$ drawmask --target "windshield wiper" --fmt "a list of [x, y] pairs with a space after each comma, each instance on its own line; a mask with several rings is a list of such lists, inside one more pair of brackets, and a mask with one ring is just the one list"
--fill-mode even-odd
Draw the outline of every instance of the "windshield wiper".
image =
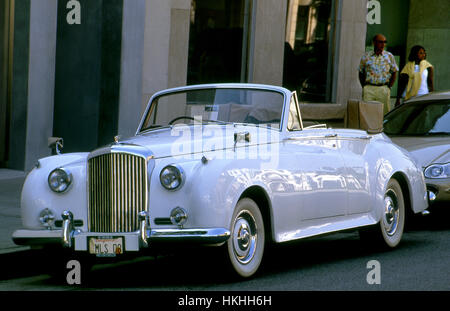
[[244, 123], [234, 122], [229, 124], [233, 124], [234, 127], [239, 126], [249, 126], [254, 127], [265, 128], [273, 130], [279, 130], [279, 127], [275, 127], [271, 126], [271, 123]]

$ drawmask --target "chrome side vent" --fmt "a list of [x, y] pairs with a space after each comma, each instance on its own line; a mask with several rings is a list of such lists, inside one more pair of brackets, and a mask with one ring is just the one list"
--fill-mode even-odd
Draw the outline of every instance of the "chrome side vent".
[[139, 230], [138, 216], [140, 211], [145, 211], [148, 201], [147, 172], [146, 161], [144, 157], [138, 156], [133, 154], [112, 152], [95, 156], [88, 160], [89, 196], [89, 200], [88, 227], [90, 232], [103, 232], [107, 233], [118, 232], [131, 232]]

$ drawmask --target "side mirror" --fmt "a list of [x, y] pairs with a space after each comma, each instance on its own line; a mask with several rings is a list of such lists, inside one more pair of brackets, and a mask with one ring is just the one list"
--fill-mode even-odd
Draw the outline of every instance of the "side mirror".
[[54, 149], [56, 154], [61, 154], [61, 150], [63, 147], [63, 138], [57, 137], [49, 137], [48, 140], [48, 147]]

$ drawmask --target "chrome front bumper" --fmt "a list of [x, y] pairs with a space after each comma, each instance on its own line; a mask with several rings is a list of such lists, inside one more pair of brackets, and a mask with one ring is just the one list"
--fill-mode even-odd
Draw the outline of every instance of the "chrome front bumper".
[[40, 245], [61, 243], [65, 248], [71, 248], [76, 251], [88, 251], [88, 241], [90, 237], [108, 236], [109, 237], [123, 237], [125, 241], [125, 251], [139, 251], [148, 247], [153, 242], [175, 242], [179, 241], [206, 244], [218, 244], [227, 241], [230, 236], [230, 231], [224, 228], [197, 228], [185, 229], [181, 228], [175, 229], [151, 229], [149, 225], [149, 217], [147, 212], [141, 212], [139, 216], [140, 227], [138, 231], [134, 232], [121, 232], [115, 233], [93, 232], [84, 232], [73, 227], [73, 214], [67, 211], [62, 214], [63, 221], [63, 225], [62, 229], [56, 230], [31, 230], [21, 229], [14, 232], [12, 238], [14, 242], [19, 245]]

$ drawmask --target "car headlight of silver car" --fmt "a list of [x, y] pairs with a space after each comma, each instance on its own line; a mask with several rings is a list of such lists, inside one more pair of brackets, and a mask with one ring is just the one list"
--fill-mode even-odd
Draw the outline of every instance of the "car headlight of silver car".
[[51, 190], [57, 193], [61, 193], [67, 191], [67, 190], [72, 182], [73, 178], [72, 179], [72, 174], [66, 169], [62, 168], [58, 168], [51, 171], [51, 172], [48, 177], [48, 184]]
[[442, 178], [450, 178], [450, 163], [445, 163], [447, 164], [433, 164], [425, 168], [425, 169], [424, 173], [425, 177], [433, 179]]
[[160, 176], [160, 181], [163, 187], [170, 191], [176, 190], [182, 187], [184, 183], [185, 178], [185, 174], [183, 170], [180, 166], [173, 164], [165, 166], [161, 171]]

